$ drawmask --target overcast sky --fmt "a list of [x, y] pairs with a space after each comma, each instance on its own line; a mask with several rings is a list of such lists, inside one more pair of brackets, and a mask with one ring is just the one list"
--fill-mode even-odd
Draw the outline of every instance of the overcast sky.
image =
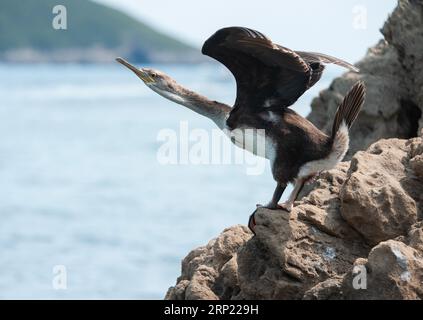
[[269, 0], [177, 0], [95, 0], [97, 1], [118, 8], [158, 29], [198, 47], [212, 34], [221, 27], [238, 25], [257, 29], [271, 38], [275, 42], [296, 50], [317, 51], [338, 56], [354, 62], [360, 59], [365, 53], [367, 48], [373, 45], [381, 38], [380, 29], [397, 2], [396, 0]]

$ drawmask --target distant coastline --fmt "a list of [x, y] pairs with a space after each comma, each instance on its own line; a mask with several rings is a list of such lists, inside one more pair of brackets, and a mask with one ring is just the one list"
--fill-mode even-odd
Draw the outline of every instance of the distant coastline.
[[116, 57], [122, 56], [133, 62], [144, 63], [202, 63], [208, 61], [205, 57], [201, 55], [200, 50], [192, 50], [184, 52], [162, 51], [148, 53], [141, 56], [137, 52], [126, 49], [113, 49], [101, 47], [80, 48], [76, 47], [74, 48], [68, 48], [48, 50], [41, 50], [33, 48], [23, 48], [11, 49], [4, 52], [0, 53], [0, 63], [109, 63], [114, 62]]
[[[59, 3], [62, 11], [55, 10], [58, 3], [54, 0], [23, 0], [19, 1], [9, 0], [1, 0], [0, 5], [0, 57], [0, 62], [11, 63], [101, 63], [113, 62], [116, 57], [122, 56], [133, 62], [154, 63], [195, 63], [205, 61], [199, 50], [179, 40], [162, 33], [139, 21], [115, 9], [91, 1], [81, 0], [63, 0]], [[64, 21], [65, 27], [59, 29], [56, 24]], [[62, 16], [58, 19], [59, 11]], [[26, 14], [31, 11], [31, 15]]]

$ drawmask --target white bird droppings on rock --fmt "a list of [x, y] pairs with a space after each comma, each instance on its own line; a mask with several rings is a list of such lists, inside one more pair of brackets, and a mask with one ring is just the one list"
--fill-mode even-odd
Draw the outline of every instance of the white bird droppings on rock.
[[323, 255], [326, 260], [332, 260], [336, 258], [336, 250], [334, 248], [330, 247], [326, 247], [324, 251], [324, 254]]

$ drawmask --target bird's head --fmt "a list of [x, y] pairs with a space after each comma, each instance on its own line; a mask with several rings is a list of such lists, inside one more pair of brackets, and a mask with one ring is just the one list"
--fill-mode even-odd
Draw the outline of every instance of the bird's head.
[[121, 58], [118, 58], [115, 60], [129, 69], [137, 75], [149, 88], [158, 93], [162, 95], [176, 94], [178, 89], [177, 83], [170, 77], [160, 71], [148, 68], [138, 68]]

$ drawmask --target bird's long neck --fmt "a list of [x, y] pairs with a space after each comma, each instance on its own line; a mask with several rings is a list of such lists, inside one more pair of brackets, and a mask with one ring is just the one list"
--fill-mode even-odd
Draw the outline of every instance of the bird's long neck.
[[223, 130], [225, 128], [226, 120], [230, 113], [231, 109], [228, 105], [214, 101], [212, 101], [205, 97], [201, 95], [183, 87], [178, 85], [177, 90], [173, 91], [164, 91], [157, 89], [152, 89], [156, 92], [169, 100], [186, 107], [197, 113], [210, 119], [215, 122], [218, 127]]

